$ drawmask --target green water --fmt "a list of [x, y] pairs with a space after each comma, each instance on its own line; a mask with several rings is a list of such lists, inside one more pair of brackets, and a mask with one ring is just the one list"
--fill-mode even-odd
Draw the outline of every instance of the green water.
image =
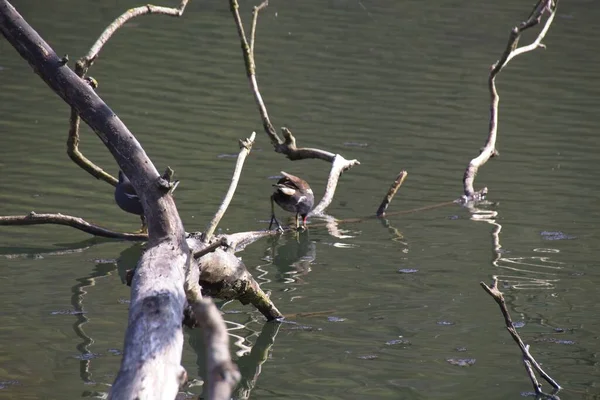
[[[482, 208], [499, 213], [495, 221], [476, 221], [469, 210], [453, 205], [388, 218], [391, 228], [374, 219], [340, 226], [344, 237], [336, 237], [320, 226], [297, 240], [288, 236], [256, 243], [239, 255], [285, 315], [296, 315], [277, 329], [264, 325], [262, 315], [236, 302], [222, 305], [232, 337], [232, 348], [254, 399], [516, 399], [531, 391], [517, 348], [503, 326], [500, 310], [478, 284], [498, 274], [514, 320], [525, 324], [519, 331], [545, 369], [564, 387], [561, 399], [589, 399], [598, 397], [599, 292], [598, 249], [597, 111], [600, 99], [596, 24], [600, 11], [591, 1], [564, 1], [545, 42], [549, 48], [516, 58], [497, 80], [501, 99], [498, 147], [501, 156], [481, 168], [475, 187], [489, 186], [492, 204]], [[487, 70], [504, 49], [510, 28], [527, 15], [530, 3], [514, 0], [500, 2], [359, 0], [272, 1], [260, 18], [256, 51], [259, 83], [274, 125], [290, 127], [301, 145], [321, 148], [360, 160], [361, 165], [344, 174], [329, 213], [341, 219], [373, 214], [398, 171], [405, 168], [410, 174], [389, 211], [409, 210], [455, 199], [462, 193], [462, 173], [485, 141], [488, 119]], [[191, 1], [182, 19], [148, 15], [131, 22], [108, 43], [90, 74], [100, 82], [99, 94], [132, 130], [159, 169], [171, 165], [182, 182], [177, 191], [177, 205], [187, 231], [203, 230], [226, 191], [240, 139], [257, 130], [257, 143], [248, 160], [236, 195], [220, 227], [229, 232], [266, 228], [269, 217], [270, 177], [282, 170], [303, 176], [321, 196], [330, 165], [316, 160], [292, 162], [273, 152], [263, 131], [245, 76], [235, 27], [226, 2]], [[71, 228], [49, 226], [0, 228], [0, 398], [58, 399], [102, 396], [118, 371], [127, 317], [128, 288], [123, 284], [124, 271], [134, 266], [141, 251], [139, 245], [94, 239]], [[113, 203], [111, 187], [79, 170], [65, 155], [69, 108], [37, 77], [6, 41], [0, 38], [0, 215], [21, 215], [32, 211], [72, 214], [117, 230], [137, 230], [138, 218], [121, 212]], [[105, 26], [135, 1], [13, 1], [15, 6], [60, 55], [68, 53], [72, 61], [85, 53]], [[204, 369], [200, 333], [187, 331], [182, 363], [191, 378], [201, 379]], [[87, 128], [82, 131], [82, 152], [96, 163], [116, 174], [116, 164], [99, 140]], [[448, 359], [476, 359], [468, 368], [452, 365]], [[241, 2], [247, 22], [254, 2]], [[184, 390], [195, 397], [203, 391], [197, 385]], [[492, 233], [501, 228], [496, 245]]]

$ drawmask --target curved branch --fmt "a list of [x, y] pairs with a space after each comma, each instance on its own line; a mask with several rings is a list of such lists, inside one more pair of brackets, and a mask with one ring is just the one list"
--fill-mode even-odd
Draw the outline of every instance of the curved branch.
[[336, 154], [333, 161], [324, 195], [320, 202], [314, 208], [309, 215], [318, 215], [323, 214], [325, 210], [331, 203], [333, 199], [339, 178], [341, 174], [352, 167], [352, 166], [360, 164], [357, 160], [347, 160], [339, 154]]
[[[475, 192], [473, 185], [475, 177], [479, 168], [485, 164], [492, 157], [498, 155], [496, 144], [498, 121], [498, 112], [499, 96], [496, 89], [495, 82], [496, 77], [508, 63], [511, 59], [520, 54], [534, 50], [540, 47], [544, 47], [541, 43], [547, 32], [553, 20], [556, 13], [558, 1], [548, 0], [540, 0], [534, 8], [529, 18], [518, 26], [512, 29], [506, 48], [498, 61], [493, 65], [488, 78], [488, 85], [491, 98], [489, 130], [488, 138], [478, 157], [471, 160], [464, 174], [463, 180], [464, 194], [459, 200], [464, 204], [471, 201], [480, 201], [484, 199], [487, 194], [487, 188], [484, 188], [479, 191]], [[545, 25], [535, 41], [530, 45], [519, 48], [517, 48], [521, 34], [527, 29], [538, 24], [546, 11], [550, 11], [550, 16], [546, 21]]]
[[206, 243], [210, 241], [215, 230], [226, 211], [231, 201], [236, 190], [246, 157], [250, 152], [256, 136], [256, 132], [253, 132], [249, 139], [239, 140], [240, 149], [233, 175], [228, 191], [217, 212], [209, 224], [204, 235], [203, 241]]
[[[182, 0], [179, 8], [174, 8], [155, 6], [150, 4], [143, 6], [131, 9], [122, 14], [109, 25], [97, 40], [89, 51], [87, 55], [81, 58], [76, 64], [75, 71], [80, 78], [84, 78], [88, 70], [95, 60], [104, 45], [111, 38], [113, 34], [127, 22], [135, 17], [148, 14], [161, 14], [179, 17], [182, 15], [189, 0]], [[117, 185], [118, 180], [91, 161], [82, 154], [79, 149], [80, 140], [79, 136], [80, 118], [76, 110], [72, 108], [70, 118], [70, 126], [67, 143], [67, 154], [77, 165], [97, 179], [100, 179], [114, 186]], [[90, 79], [93, 83], [94, 89], [97, 84], [96, 80]]]
[[55, 224], [69, 226], [93, 235], [101, 237], [125, 240], [134, 241], [144, 241], [148, 240], [148, 235], [144, 234], [126, 233], [116, 232], [90, 223], [81, 218], [62, 214], [38, 214], [33, 211], [24, 216], [0, 216], [0, 225], [27, 225], [50, 224]]

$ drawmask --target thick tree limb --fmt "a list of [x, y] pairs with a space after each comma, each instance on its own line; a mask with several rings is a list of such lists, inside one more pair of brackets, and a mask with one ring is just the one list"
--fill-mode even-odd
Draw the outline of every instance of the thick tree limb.
[[231, 360], [229, 348], [229, 339], [226, 326], [220, 313], [212, 300], [208, 298], [204, 298], [191, 305], [199, 325], [203, 329], [205, 340], [207, 344], [206, 355], [208, 374], [208, 381], [203, 393], [203, 398], [225, 400], [231, 399], [231, 395], [233, 390], [236, 386], [240, 379], [240, 374], [237, 367]]
[[62, 214], [38, 214], [32, 211], [28, 215], [22, 216], [0, 216], [0, 225], [27, 225], [50, 224], [55, 224], [69, 226], [96, 236], [110, 238], [133, 241], [144, 241], [149, 239], [147, 234], [124, 233], [112, 231], [107, 229], [90, 223], [81, 218]]
[[[130, 20], [138, 16], [150, 14], [161, 14], [179, 17], [182, 15], [189, 0], [182, 0], [178, 8], [174, 8], [155, 6], [150, 4], [143, 6], [130, 9], [121, 15], [107, 27], [91, 48], [86, 56], [82, 57], [76, 64], [75, 71], [79, 77], [84, 78], [90, 67], [96, 59], [102, 48], [117, 30]], [[79, 149], [80, 138], [79, 135], [80, 119], [76, 110], [72, 108], [70, 118], [70, 126], [67, 144], [67, 153], [72, 160], [79, 166], [97, 179], [101, 179], [115, 187], [118, 180], [106, 172], [84, 156]], [[97, 81], [93, 80], [95, 86]]]
[[393, 198], [406, 178], [407, 176], [407, 172], [403, 170], [398, 175], [393, 183], [388, 190], [387, 194], [382, 201], [376, 213], [377, 217], [385, 217], [385, 212], [387, 209]]
[[[545, 47], [541, 42], [545, 36], [553, 20], [557, 10], [558, 0], [539, 0], [528, 19], [512, 29], [506, 48], [498, 61], [493, 65], [489, 75], [488, 82], [489, 90], [491, 98], [489, 132], [488, 138], [478, 157], [471, 160], [464, 174], [463, 180], [464, 190], [464, 195], [459, 199], [462, 204], [472, 201], [480, 201], [484, 199], [487, 193], [487, 187], [475, 192], [473, 186], [475, 177], [479, 168], [485, 164], [491, 157], [499, 155], [496, 149], [496, 143], [498, 124], [498, 112], [499, 96], [496, 89], [495, 82], [496, 77], [508, 63], [510, 60], [520, 54], [534, 50], [540, 47]], [[530, 45], [519, 48], [517, 48], [521, 34], [527, 29], [538, 24], [546, 10], [550, 13], [544, 27], [538, 35], [537, 39]]]
[[226, 211], [231, 201], [236, 190], [246, 157], [250, 152], [256, 136], [256, 132], [253, 132], [249, 139], [239, 140], [240, 151], [228, 191], [219, 208], [215, 215], [209, 224], [204, 234], [203, 242], [209, 242], [215, 230]]
[[185, 238], [185, 233], [170, 192], [170, 186], [160, 175], [137, 140], [111, 109], [100, 99], [89, 85], [66, 66], [65, 61], [57, 56], [53, 49], [23, 19], [7, 0], [0, 0], [0, 32], [56, 94], [69, 104], [94, 131], [110, 151], [120, 167], [130, 179], [144, 206], [148, 223], [149, 240], [147, 248], [139, 262], [133, 279], [128, 328], [126, 333], [122, 363], [110, 394], [113, 399], [174, 399], [180, 385], [185, 378], [185, 371], [180, 365], [183, 340], [181, 321], [186, 300], [184, 292], [184, 268], [190, 255]]
[[480, 283], [484, 289], [496, 302], [499, 306], [504, 318], [506, 327], [511, 336], [519, 347], [522, 353], [525, 366], [537, 395], [550, 396], [541, 391], [541, 386], [533, 373], [532, 367], [556, 390], [560, 390], [561, 386], [544, 371], [530, 353], [530, 346], [524, 344], [517, 331], [514, 325], [503, 296], [503, 293], [499, 291], [497, 286], [498, 282], [498, 278], [494, 276], [492, 285], [491, 287], [483, 282]]

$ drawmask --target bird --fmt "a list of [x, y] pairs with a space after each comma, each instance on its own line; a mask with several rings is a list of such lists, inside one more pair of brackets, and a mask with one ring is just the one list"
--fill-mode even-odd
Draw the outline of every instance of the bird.
[[141, 201], [129, 179], [127, 177], [121, 170], [118, 175], [119, 179], [115, 189], [114, 197], [116, 203], [123, 211], [140, 216], [142, 221], [142, 226], [139, 232], [147, 232], [146, 220], [144, 214], [144, 210]]
[[302, 217], [302, 228], [307, 230], [306, 221], [308, 213], [312, 210], [314, 203], [314, 194], [308, 183], [304, 180], [296, 176], [280, 171], [283, 176], [274, 186], [275, 190], [271, 197], [271, 209], [272, 213], [269, 228], [270, 230], [274, 221], [280, 231], [283, 229], [275, 217], [274, 202], [285, 210], [296, 214], [296, 229], [300, 230], [299, 216]]

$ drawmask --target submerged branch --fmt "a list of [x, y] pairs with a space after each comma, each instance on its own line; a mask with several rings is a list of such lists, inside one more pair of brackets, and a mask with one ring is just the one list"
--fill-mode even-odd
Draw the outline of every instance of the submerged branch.
[[[464, 195], [460, 198], [460, 202], [464, 204], [474, 201], [480, 201], [484, 199], [487, 194], [487, 187], [475, 192], [473, 185], [478, 169], [482, 166], [492, 157], [498, 155], [496, 145], [498, 122], [498, 114], [499, 96], [496, 89], [495, 78], [508, 63], [511, 59], [520, 54], [534, 50], [540, 47], [544, 47], [541, 43], [547, 32], [554, 18], [557, 8], [558, 0], [539, 0], [528, 19], [512, 29], [506, 48], [498, 61], [493, 65], [488, 78], [488, 84], [491, 100], [490, 112], [489, 133], [485, 146], [481, 150], [479, 156], [471, 160], [463, 176]], [[546, 11], [550, 11], [550, 15], [546, 21], [545, 25], [533, 43], [527, 46], [517, 48], [521, 34], [526, 30], [538, 24]]]
[[403, 170], [398, 175], [395, 180], [390, 187], [386, 195], [382, 201], [376, 213], [377, 217], [385, 217], [385, 212], [387, 209], [393, 198], [403, 183], [407, 176], [407, 172]]
[[517, 331], [514, 325], [511, 317], [506, 305], [503, 294], [498, 288], [498, 278], [494, 276], [492, 285], [491, 287], [483, 282], [480, 283], [483, 288], [496, 302], [499, 306], [505, 321], [506, 328], [515, 342], [517, 343], [522, 353], [524, 363], [537, 395], [549, 396], [541, 391], [541, 386], [533, 374], [532, 367], [556, 390], [560, 390], [561, 386], [544, 371], [539, 364], [530, 353], [530, 346], [524, 344]]
[[0, 225], [30, 225], [53, 224], [69, 226], [93, 235], [101, 237], [125, 240], [134, 241], [144, 241], [148, 240], [148, 234], [126, 233], [116, 232], [90, 223], [81, 218], [62, 214], [38, 214], [33, 211], [24, 216], [0, 216]]

